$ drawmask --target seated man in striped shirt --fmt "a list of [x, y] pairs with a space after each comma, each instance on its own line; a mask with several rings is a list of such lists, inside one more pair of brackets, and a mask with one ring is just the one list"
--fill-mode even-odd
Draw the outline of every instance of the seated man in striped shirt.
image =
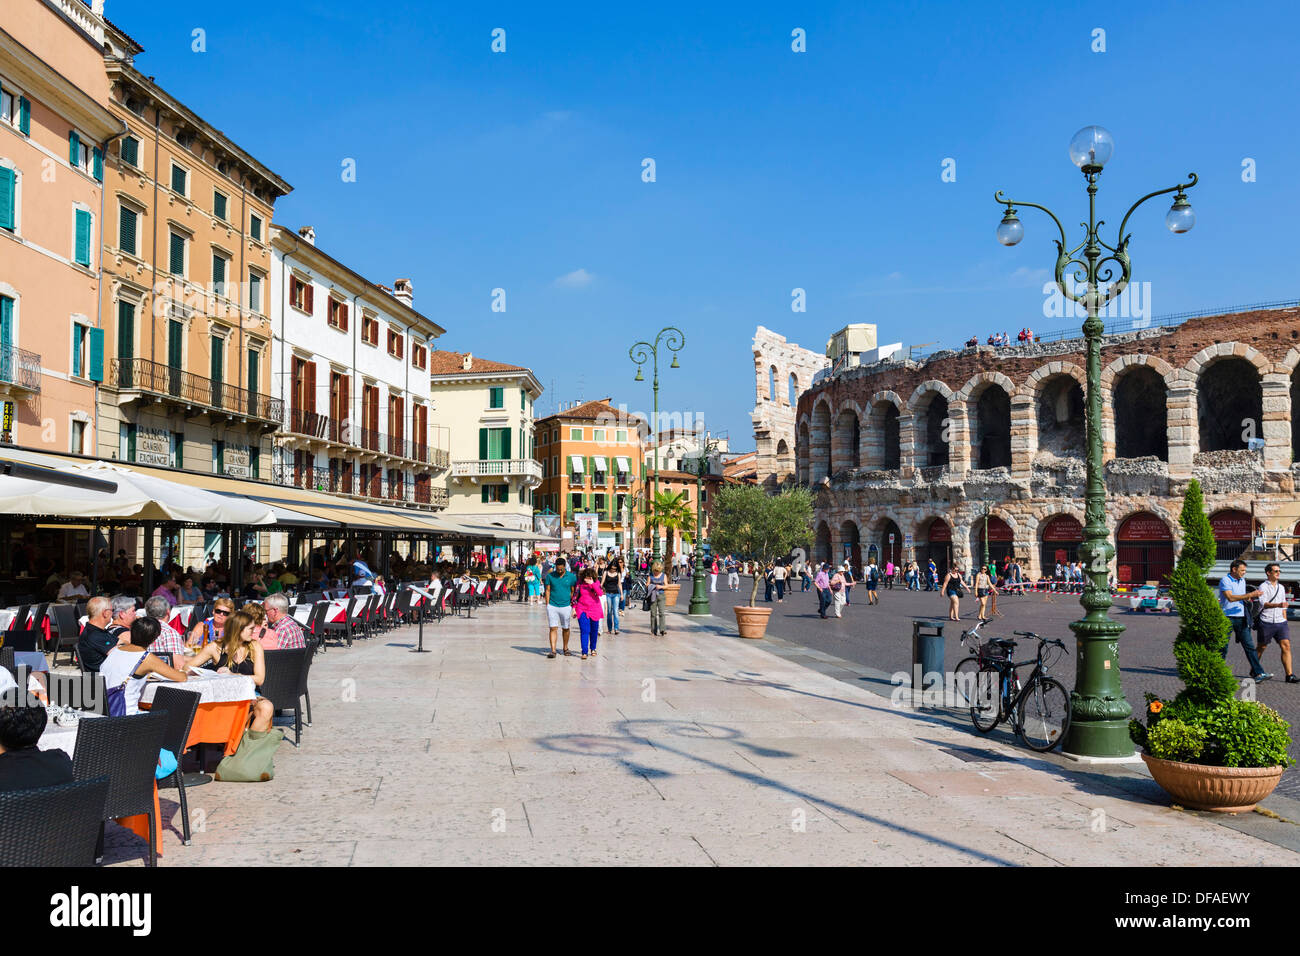
[[170, 654], [173, 664], [184, 667], [185, 639], [168, 622], [172, 612], [172, 605], [163, 596], [152, 596], [145, 603], [145, 615], [157, 621], [160, 626], [160, 636], [148, 646], [147, 651], [152, 654]]
[[282, 592], [268, 595], [264, 600], [263, 604], [269, 624], [278, 637], [278, 650], [305, 648], [306, 646], [302, 629], [288, 613], [288, 600]]

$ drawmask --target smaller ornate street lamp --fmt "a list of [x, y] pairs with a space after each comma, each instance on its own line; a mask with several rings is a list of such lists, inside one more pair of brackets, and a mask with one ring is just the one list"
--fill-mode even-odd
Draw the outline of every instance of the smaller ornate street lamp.
[[[647, 361], [652, 362], [653, 374], [653, 413], [654, 457], [653, 490], [648, 503], [648, 516], [651, 522], [652, 538], [652, 560], [658, 560], [660, 556], [658, 529], [657, 501], [659, 474], [658, 437], [658, 400], [659, 386], [658, 363], [658, 348], [661, 343], [673, 353], [680, 351], [684, 345], [684, 335], [679, 329], [670, 326], [660, 330], [653, 343], [642, 341], [633, 344], [629, 350], [629, 356], [638, 366], [634, 381], [644, 381], [641, 366]], [[675, 353], [669, 367], [674, 369], [680, 367]]]
[[693, 591], [688, 610], [689, 615], [711, 615], [711, 610], [706, 588], [704, 563], [708, 556], [708, 546], [703, 536], [702, 494], [704, 477], [709, 468], [711, 453], [719, 446], [717, 441], [706, 437], [696, 466], [697, 486], [697, 516], [695, 530], [695, 568], [693, 578]]

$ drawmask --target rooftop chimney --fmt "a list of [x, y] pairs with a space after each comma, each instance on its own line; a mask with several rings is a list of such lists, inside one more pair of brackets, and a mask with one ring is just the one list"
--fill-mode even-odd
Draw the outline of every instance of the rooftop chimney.
[[472, 369], [472, 353], [465, 353], [462, 360], [462, 366], [463, 370], [468, 371]]
[[409, 308], [413, 307], [413, 286], [410, 278], [399, 278], [394, 280], [393, 293], [393, 297], [401, 301]]
[[300, 228], [297, 233], [308, 243], [313, 246], [315, 245], [316, 234], [313, 226], [308, 225]]

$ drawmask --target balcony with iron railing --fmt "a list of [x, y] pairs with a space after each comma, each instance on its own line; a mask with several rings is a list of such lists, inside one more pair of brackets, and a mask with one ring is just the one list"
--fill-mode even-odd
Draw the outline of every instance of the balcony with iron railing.
[[122, 392], [134, 392], [149, 395], [165, 403], [184, 408], [187, 414], [196, 415], [215, 414], [251, 419], [269, 426], [281, 427], [285, 415], [282, 400], [257, 392], [194, 374], [182, 369], [140, 358], [112, 359], [108, 385]]
[[285, 486], [367, 499], [380, 504], [398, 502], [444, 508], [448, 505], [447, 489], [433, 486], [431, 481], [421, 482], [403, 477], [402, 481], [390, 481], [387, 475], [377, 470], [364, 477], [356, 468], [344, 471], [308, 464], [285, 463], [273, 465], [272, 476], [274, 483]]
[[451, 477], [475, 479], [484, 478], [519, 477], [533, 479], [540, 483], [542, 476], [542, 468], [540, 462], [532, 459], [478, 459], [452, 462]]
[[[300, 436], [310, 440], [333, 443], [430, 466], [436, 470], [446, 470], [450, 466], [449, 453], [445, 447], [436, 447], [435, 443], [420, 442], [362, 427], [357, 427], [351, 422], [292, 407], [285, 420], [285, 433], [290, 436]], [[445, 444], [446, 429], [435, 429], [435, 437], [441, 435]]]
[[23, 393], [39, 393], [41, 389], [41, 356], [30, 351], [12, 346], [1, 346], [0, 351], [0, 393], [6, 394]]

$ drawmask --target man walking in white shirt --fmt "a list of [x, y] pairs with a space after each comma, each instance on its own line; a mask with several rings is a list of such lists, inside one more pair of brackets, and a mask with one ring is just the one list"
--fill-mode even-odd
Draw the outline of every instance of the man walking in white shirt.
[[1287, 619], [1288, 594], [1286, 589], [1280, 582], [1281, 569], [1279, 563], [1273, 562], [1265, 567], [1266, 581], [1258, 588], [1262, 610], [1259, 617], [1257, 654], [1262, 657], [1270, 641], [1276, 642], [1279, 649], [1287, 683], [1300, 683], [1300, 678], [1293, 673]]

